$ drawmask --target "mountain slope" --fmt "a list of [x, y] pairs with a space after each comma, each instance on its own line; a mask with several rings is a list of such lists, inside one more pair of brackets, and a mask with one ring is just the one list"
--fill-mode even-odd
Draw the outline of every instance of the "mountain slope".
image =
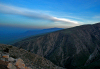
[[[81, 68], [83, 65], [83, 67], [89, 65], [94, 62], [98, 62], [100, 60], [99, 56], [100, 58], [100, 23], [92, 25], [85, 25], [71, 28], [62, 30], [48, 34], [43, 35], [41, 36], [31, 37], [21, 41], [14, 44], [14, 46], [21, 47], [27, 50], [29, 50], [34, 53], [42, 56], [48, 59], [54, 63], [54, 64], [70, 69]], [[99, 66], [100, 68], [100, 64], [98, 64]]]
[[[31, 67], [33, 69], [64, 69], [62, 68], [57, 66], [53, 64], [53, 63], [46, 59], [42, 57], [35, 54], [29, 52], [25, 50], [20, 48], [20, 49], [16, 47], [9, 45], [0, 44], [0, 52], [3, 51], [7, 50], [5, 51], [7, 51], [8, 48], [10, 57], [12, 57], [16, 59], [16, 58], [20, 58], [24, 60], [25, 65]], [[2, 64], [2, 63], [0, 64], [1, 66]], [[3, 65], [4, 65], [5, 64], [3, 64]], [[7, 65], [6, 64], [6, 66], [7, 66]]]

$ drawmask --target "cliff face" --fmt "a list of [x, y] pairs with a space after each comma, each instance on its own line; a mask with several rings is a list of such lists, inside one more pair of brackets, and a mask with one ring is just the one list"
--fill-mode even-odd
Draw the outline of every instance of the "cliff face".
[[[24, 67], [22, 68], [25, 69], [32, 69], [30, 68], [35, 69], [64, 69], [62, 68], [57, 66], [53, 64], [53, 63], [46, 59], [42, 57], [27, 51], [21, 48], [20, 49], [16, 47], [8, 45], [0, 44], [0, 54], [2, 54], [4, 54], [1, 52], [5, 52], [4, 53], [6, 52], [10, 54], [8, 55], [5, 54], [1, 56], [3, 57], [1, 57], [0, 58], [0, 62], [1, 62], [2, 59], [4, 63], [5, 64], [0, 63], [0, 65], [0, 66], [4, 67], [1, 65], [5, 65], [5, 68], [3, 69], [7, 69], [7, 65], [8, 65], [8, 69], [9, 68], [15, 69], [14, 68], [10, 67], [14, 64], [7, 62], [10, 61], [10, 62], [14, 61], [15, 66], [19, 67], [20, 68]], [[16, 59], [16, 63], [15, 60], [14, 59]], [[4, 58], [3, 56], [4, 56], [5, 56]], [[10, 57], [7, 57], [8, 56]], [[20, 58], [22, 59], [19, 59]], [[9, 66], [8, 64], [9, 63]]]
[[[97, 24], [91, 25], [85, 25], [72, 28], [66, 29], [59, 31], [55, 32], [40, 36], [32, 37], [26, 39], [21, 41], [14, 44], [14, 46], [21, 47], [27, 50], [29, 50], [34, 53], [42, 56], [48, 59], [54, 63], [54, 64], [67, 68], [79, 68], [83, 66], [87, 67], [90, 63], [90, 67], [92, 68], [94, 67], [91, 67], [91, 63], [98, 62], [99, 62], [100, 56], [100, 23]], [[100, 63], [99, 63], [99, 67], [100, 67]], [[94, 66], [95, 68], [95, 65]]]

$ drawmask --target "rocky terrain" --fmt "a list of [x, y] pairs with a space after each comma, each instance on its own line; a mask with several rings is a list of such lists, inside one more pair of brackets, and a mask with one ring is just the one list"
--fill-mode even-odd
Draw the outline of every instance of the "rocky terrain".
[[8, 62], [0, 60], [0, 69], [9, 69], [7, 68]]
[[0, 69], [9, 69], [7, 68], [12, 69], [65, 69], [61, 67], [59, 67], [57, 66], [53, 64], [53, 63], [46, 59], [42, 57], [27, 51], [21, 48], [19, 48], [9, 45], [0, 44]]
[[28, 38], [14, 44], [13, 44], [14, 46], [28, 50], [31, 52], [39, 55], [46, 58], [51, 61], [55, 64], [59, 66], [60, 66], [70, 69], [83, 69], [81, 68], [90, 69], [99, 69], [100, 67], [100, 23], [96, 23], [98, 24], [90, 25], [84, 25], [71, 28], [62, 30], [55, 32], [39, 36], [33, 37]]

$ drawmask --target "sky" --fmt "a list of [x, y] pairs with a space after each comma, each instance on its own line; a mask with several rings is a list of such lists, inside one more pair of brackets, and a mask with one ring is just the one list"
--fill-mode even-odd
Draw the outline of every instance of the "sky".
[[67, 28], [75, 26], [77, 26], [85, 24], [92, 24], [100, 22], [100, 0], [0, 0], [0, 26], [8, 26], [15, 27], [32, 28], [55, 28], [53, 27], [62, 28]]

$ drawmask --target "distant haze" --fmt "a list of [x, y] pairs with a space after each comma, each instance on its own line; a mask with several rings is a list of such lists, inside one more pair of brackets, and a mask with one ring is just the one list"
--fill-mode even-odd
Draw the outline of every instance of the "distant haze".
[[34, 29], [36, 28], [32, 29], [33, 28], [29, 29], [31, 28], [26, 28], [14, 27], [4, 26], [0, 26], [0, 43], [7, 44], [11, 44], [22, 39], [33, 36], [44, 34], [52, 32], [63, 29], [61, 28], [55, 28], [41, 29]]

